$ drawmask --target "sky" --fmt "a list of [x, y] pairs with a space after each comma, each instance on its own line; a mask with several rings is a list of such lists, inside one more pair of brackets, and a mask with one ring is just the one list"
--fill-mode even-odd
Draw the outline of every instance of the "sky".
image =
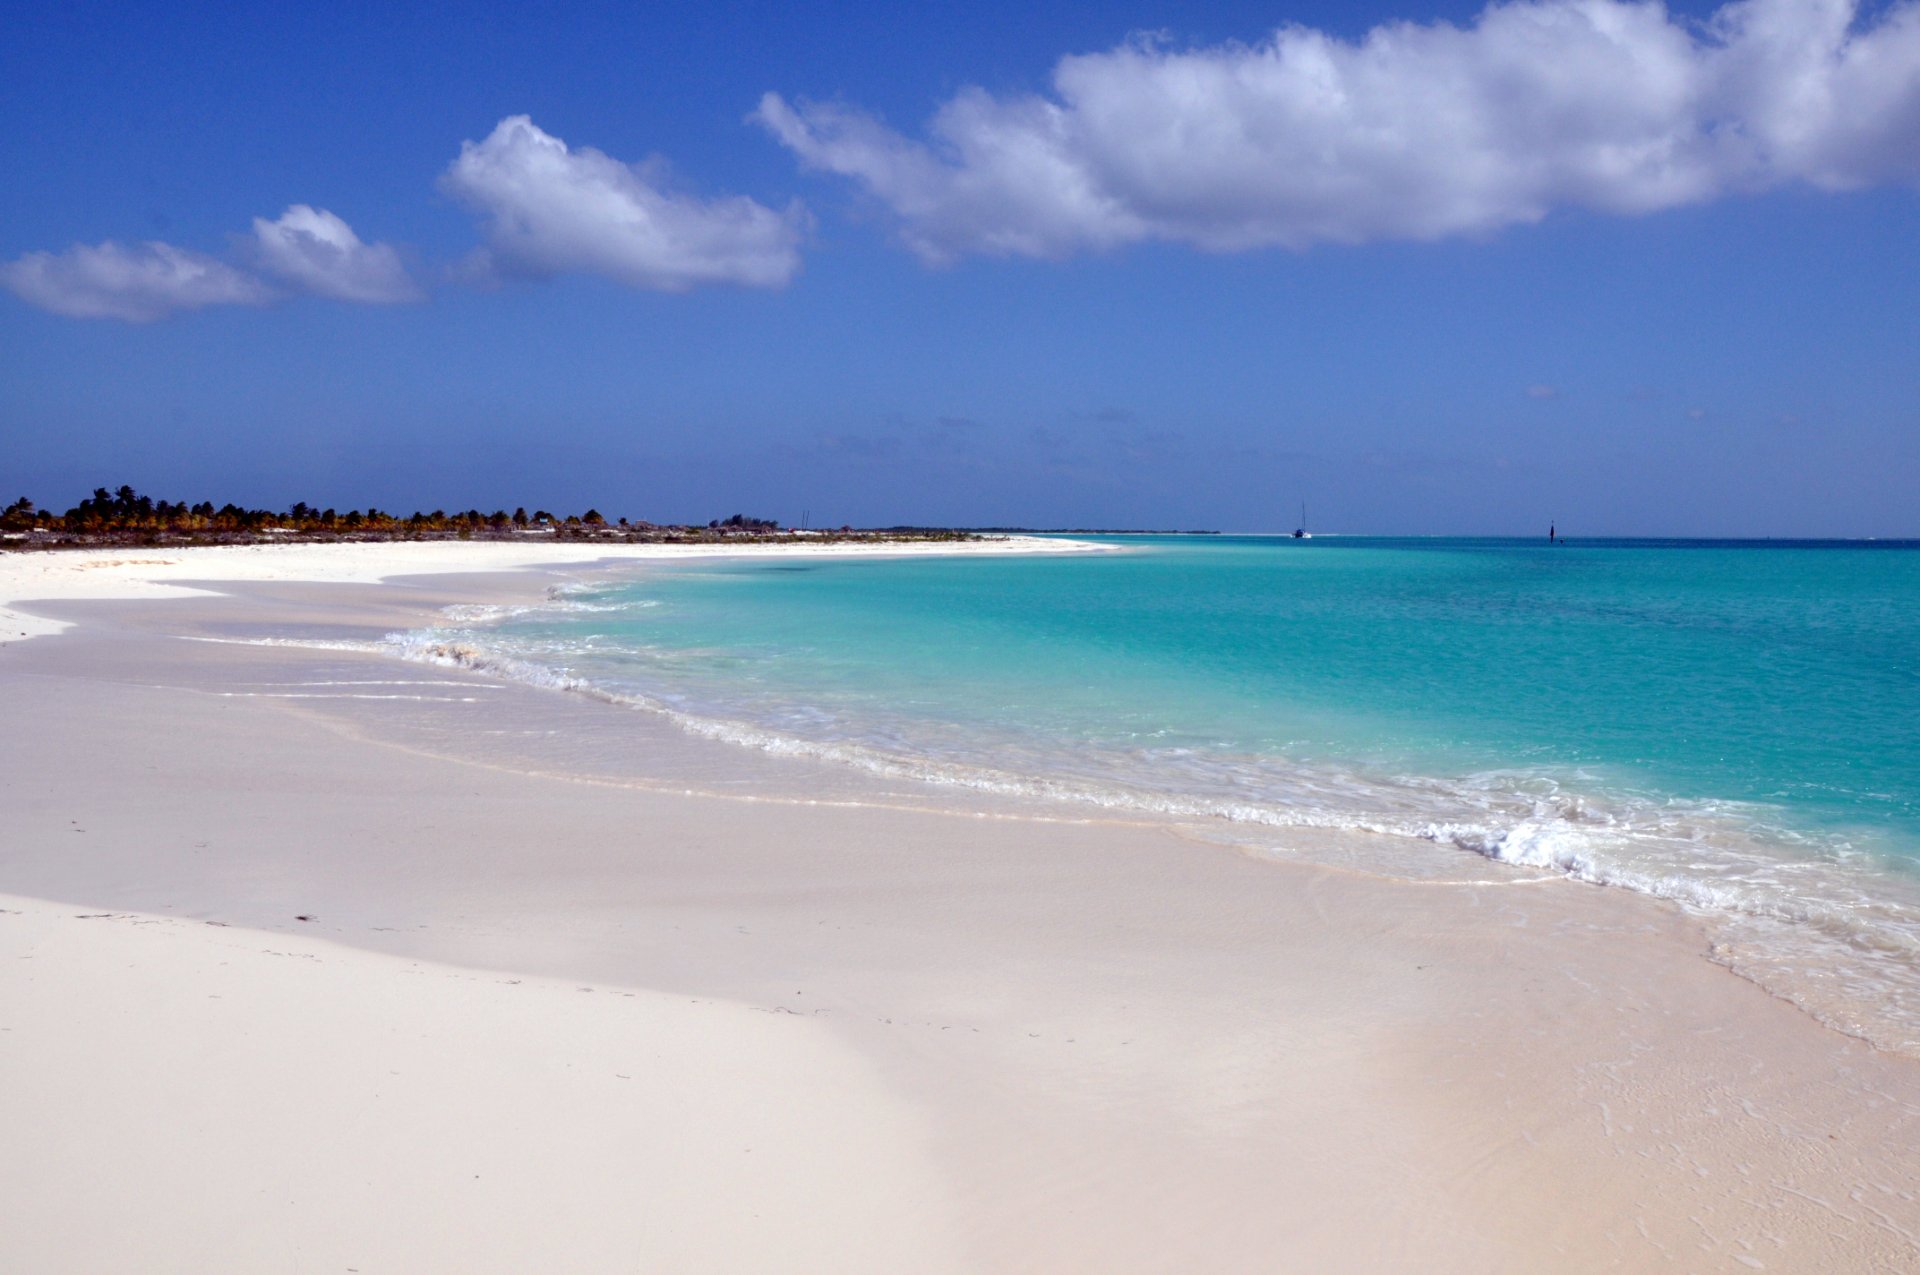
[[129, 483], [160, 498], [398, 509], [529, 507], [698, 523], [735, 512], [814, 524], [1289, 529], [1391, 534], [1595, 534], [1920, 537], [1920, 1], [1768, 0], [1662, 7], [1597, 0], [1446, 3], [755, 4], [182, 6], [0, 3], [0, 494], [63, 509], [97, 487]]

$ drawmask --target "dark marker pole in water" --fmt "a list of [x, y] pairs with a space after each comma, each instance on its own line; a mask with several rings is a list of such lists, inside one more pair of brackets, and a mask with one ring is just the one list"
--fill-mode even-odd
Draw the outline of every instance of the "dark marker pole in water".
[[1550, 523], [1549, 538], [1549, 544], [1554, 543], [1557, 538], [1557, 529], [1556, 524]]

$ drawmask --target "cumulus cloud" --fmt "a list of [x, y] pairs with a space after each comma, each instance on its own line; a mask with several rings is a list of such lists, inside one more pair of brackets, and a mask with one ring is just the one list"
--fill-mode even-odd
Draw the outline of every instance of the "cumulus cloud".
[[1920, 180], [1920, 0], [1902, 0], [1863, 24], [1852, 0], [1740, 0], [1698, 25], [1670, 17], [1661, 5], [1614, 0], [1521, 0], [1489, 6], [1472, 25], [1388, 23], [1351, 42], [1294, 25], [1259, 43], [1180, 49], [1143, 37], [1108, 52], [1062, 58], [1047, 94], [998, 96], [969, 87], [942, 105], [919, 141], [854, 108], [765, 96], [752, 117], [812, 168], [851, 178], [893, 213], [905, 243], [933, 263], [972, 253], [1056, 257], [1146, 240], [1176, 241], [1215, 251], [1485, 234], [1569, 207], [1632, 215], [1800, 181], [1829, 191]]
[[424, 296], [407, 272], [396, 249], [388, 244], [364, 244], [346, 222], [327, 210], [293, 204], [275, 221], [255, 217], [249, 254], [258, 268], [301, 291], [344, 301], [371, 304], [388, 304], [420, 300]]
[[797, 203], [779, 212], [741, 195], [705, 200], [666, 188], [664, 166], [658, 160], [632, 166], [591, 148], [574, 149], [540, 129], [525, 115], [502, 120], [484, 142], [463, 142], [459, 156], [442, 177], [443, 188], [482, 214], [486, 241], [484, 267], [502, 274], [539, 278], [573, 272], [605, 275], [634, 288], [678, 292], [709, 283], [775, 288], [788, 284], [800, 266], [799, 246], [807, 216]]
[[261, 305], [273, 299], [273, 291], [256, 278], [214, 257], [160, 242], [150, 242], [131, 247], [110, 241], [94, 246], [78, 244], [61, 253], [33, 252], [0, 266], [0, 283], [29, 303], [58, 314], [87, 318], [112, 318], [138, 323], [153, 322], [175, 312], [217, 305]]
[[33, 252], [0, 266], [0, 283], [27, 302], [61, 315], [149, 323], [178, 312], [222, 305], [263, 305], [282, 298], [288, 290], [362, 303], [387, 303], [421, 298], [391, 245], [363, 243], [342, 219], [325, 210], [294, 204], [276, 221], [255, 218], [252, 235], [242, 240], [239, 253], [254, 269], [247, 269], [207, 254], [157, 241], [128, 247], [111, 240], [95, 246], [77, 244], [61, 253]]

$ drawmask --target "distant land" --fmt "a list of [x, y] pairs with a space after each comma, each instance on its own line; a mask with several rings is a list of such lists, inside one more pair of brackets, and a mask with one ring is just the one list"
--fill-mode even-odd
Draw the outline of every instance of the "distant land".
[[563, 539], [596, 539], [618, 543], [807, 542], [898, 540], [972, 540], [980, 533], [946, 528], [822, 529], [784, 528], [775, 520], [735, 514], [700, 525], [656, 523], [624, 517], [610, 520], [593, 507], [580, 514], [558, 515], [544, 509], [449, 512], [443, 509], [402, 515], [372, 507], [343, 512], [299, 502], [282, 511], [203, 501], [193, 504], [155, 500], [124, 485], [113, 491], [103, 488], [62, 514], [42, 509], [25, 496], [0, 510], [0, 549], [19, 551], [116, 545], [273, 543], [289, 541], [382, 541], [419, 539], [504, 540], [541, 536]]
[[[1224, 533], [1217, 530], [1199, 530], [1077, 527], [1073, 528], [967, 527], [954, 529], [967, 534], [1078, 535], [1219, 535]], [[886, 530], [903, 532], [929, 529], [896, 527]]]

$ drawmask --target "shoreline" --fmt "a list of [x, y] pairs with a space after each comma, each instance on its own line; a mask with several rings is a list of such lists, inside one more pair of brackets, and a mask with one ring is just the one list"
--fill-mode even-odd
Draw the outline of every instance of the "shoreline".
[[1085, 541], [1009, 535], [968, 541], [901, 541], [877, 543], [679, 544], [614, 544], [585, 541], [510, 541], [406, 540], [288, 544], [261, 543], [196, 546], [78, 548], [41, 552], [0, 552], [0, 643], [60, 633], [67, 625], [14, 609], [34, 601], [161, 599], [208, 595], [207, 583], [288, 582], [373, 584], [403, 576], [454, 575], [590, 568], [596, 565], [725, 557], [827, 556], [844, 557], [947, 556], [1119, 551]]
[[[841, 1266], [976, 1269], [1258, 1269], [1286, 1263], [1352, 1270], [1897, 1269], [1919, 1257], [1920, 1205], [1903, 1185], [1920, 1165], [1920, 1068], [1844, 1038], [1705, 959], [1699, 925], [1652, 901], [1558, 880], [1401, 883], [1193, 845], [1162, 829], [1097, 820], [972, 819], [875, 803], [888, 784], [831, 777], [868, 801], [853, 808], [685, 794], [693, 781], [827, 783], [823, 769], [642, 738], [632, 758], [665, 778], [644, 790], [480, 767], [456, 755], [472, 722], [564, 739], [570, 720], [605, 707], [434, 666], [405, 665], [408, 700], [347, 699], [342, 683], [400, 678], [390, 660], [345, 651], [173, 641], [173, 635], [374, 630], [451, 601], [512, 600], [552, 577], [427, 575], [387, 586], [262, 578], [156, 609], [75, 575], [96, 596], [43, 604], [68, 637], [0, 649], [0, 684], [34, 726], [3, 746], [11, 835], [0, 858], [0, 892], [168, 919], [155, 928], [346, 944], [341, 988], [382, 986], [409, 962], [650, 993], [661, 1001], [712, 997], [818, 1028], [853, 1070], [793, 1097], [789, 1113], [881, 1126], [873, 1165], [836, 1163], [832, 1200], [909, 1182], [921, 1233]], [[37, 925], [58, 1004], [106, 1008], [124, 988], [79, 972], [120, 940], [54, 909], [10, 904], [0, 935]], [[45, 1107], [52, 1078], [101, 1042], [51, 1016], [0, 1035], [0, 1050], [29, 1051], [36, 1083], [0, 1101], [10, 1121]], [[308, 961], [254, 962], [265, 1002], [304, 1006], [297, 1020], [352, 1058], [379, 1038], [276, 972]], [[92, 1086], [194, 1144], [139, 1097], [205, 1106], [190, 1070], [144, 1089], [92, 1072]], [[711, 1216], [696, 1226], [719, 1270], [767, 1263]], [[790, 1204], [822, 1135], [800, 1122], [771, 1202]], [[112, 1153], [112, 1127], [47, 1150], [73, 1175]], [[363, 1094], [331, 1093], [315, 1104], [358, 1130], [389, 1119]], [[561, 1030], [583, 1048], [611, 1028], [613, 998], [577, 994], [594, 1007]], [[478, 1050], [514, 1032], [498, 1004], [461, 1010]], [[633, 1144], [598, 1149], [581, 1163], [626, 1171], [626, 1155], [658, 1156], [636, 1124]], [[508, 1050], [458, 1064], [517, 1092]], [[44, 1260], [45, 1228], [7, 1247], [30, 1269], [87, 1269]], [[204, 967], [159, 959], [170, 995], [202, 986]], [[699, 1182], [722, 1197], [743, 1186], [718, 1159]], [[300, 1233], [321, 1219], [262, 1203], [262, 1216]], [[605, 1217], [593, 1238], [635, 1244], [632, 1219]], [[692, 1068], [680, 1091], [718, 1102], [723, 1087]], [[445, 700], [444, 736], [421, 735], [427, 699]], [[318, 1190], [364, 1160], [316, 1160]], [[386, 1236], [419, 1243], [450, 1214]], [[262, 1129], [261, 1164], [291, 1152]], [[134, 568], [94, 568], [121, 588]], [[705, 1148], [696, 1128], [666, 1139]]]
[[[1298, 805], [1285, 794], [1260, 798], [1159, 786], [1149, 774], [1102, 782], [1086, 769], [1048, 770], [1046, 757], [960, 756], [950, 747], [938, 755], [884, 738], [824, 737], [710, 702], [704, 707], [626, 683], [619, 667], [554, 666], [539, 654], [520, 653], [492, 627], [500, 620], [571, 605], [572, 586], [549, 591], [547, 604], [454, 607], [430, 627], [389, 635], [378, 645], [384, 655], [582, 696], [630, 713], [601, 714], [611, 732], [632, 729], [631, 710], [669, 721], [680, 729], [655, 743], [657, 752], [684, 747], [691, 737], [720, 739], [750, 753], [816, 758], [830, 764], [808, 781], [833, 791], [835, 768], [858, 770], [917, 790], [920, 809], [951, 803], [961, 811], [1019, 811], [1019, 817], [1077, 817], [1175, 829], [1182, 835], [1252, 854], [1403, 878], [1511, 881], [1560, 876], [1678, 906], [1705, 926], [1707, 958], [1850, 1038], [1920, 1062], [1920, 967], [1900, 959], [1914, 933], [1915, 884], [1890, 866], [1825, 865], [1825, 876], [1801, 876], [1792, 891], [1748, 890], [1714, 873], [1712, 850], [1696, 842], [1685, 852], [1707, 865], [1694, 871], [1687, 859], [1649, 862], [1603, 848], [1569, 849], [1556, 841], [1551, 815], [1475, 810], [1391, 814], [1406, 794], [1376, 785], [1342, 810], [1314, 806], [1327, 788], [1354, 777], [1323, 772]], [[644, 582], [643, 577], [612, 575], [585, 588], [589, 595]], [[1864, 919], [1848, 930], [1811, 919], [1850, 915]], [[1574, 794], [1575, 805], [1608, 800], [1603, 790]], [[527, 769], [532, 759], [516, 755], [506, 764]], [[571, 756], [559, 768], [572, 771], [585, 759]]]

